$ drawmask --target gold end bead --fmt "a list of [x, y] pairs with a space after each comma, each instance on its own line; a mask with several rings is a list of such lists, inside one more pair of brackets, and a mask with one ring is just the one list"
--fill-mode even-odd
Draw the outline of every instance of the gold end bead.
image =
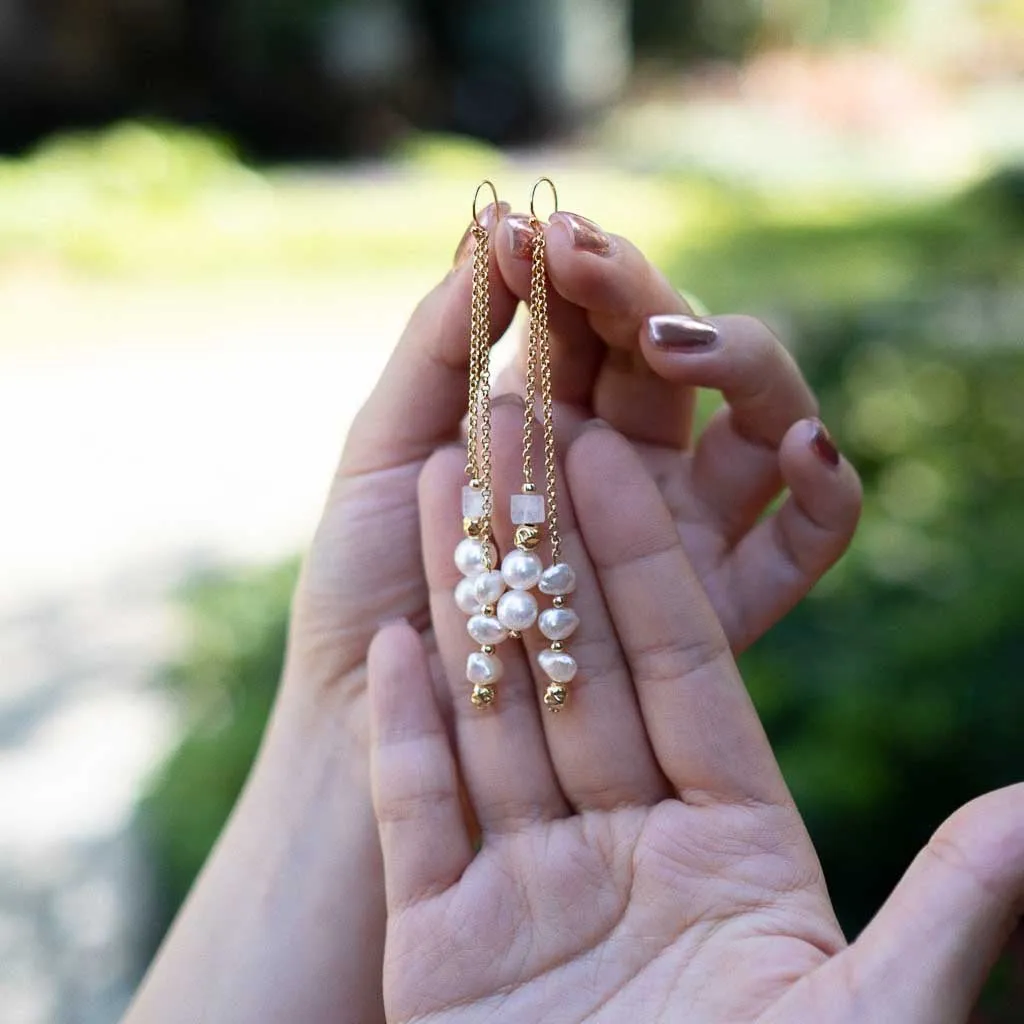
[[495, 649], [494, 645], [487, 644], [482, 646], [481, 651], [484, 654], [488, 655], [492, 655], [495, 653]]
[[473, 490], [482, 490], [482, 481], [478, 478], [474, 478], [470, 480], [469, 485]]
[[541, 541], [541, 531], [538, 526], [530, 524], [524, 524], [516, 527], [514, 535], [514, 541], [516, 546], [522, 550], [529, 551], [538, 547]]
[[564, 643], [560, 641], [553, 641], [550, 646], [550, 649], [555, 652], [564, 652]]
[[475, 685], [472, 692], [471, 701], [474, 706], [479, 709], [484, 709], [494, 705], [496, 698], [496, 691], [493, 685]]
[[567, 600], [565, 596], [559, 596], [554, 597], [553, 602], [553, 606], [556, 608], [563, 608], [567, 605]]
[[558, 713], [566, 707], [568, 702], [568, 688], [563, 684], [554, 682], [549, 684], [544, 696], [544, 703], [548, 710], [554, 713]]
[[522, 493], [527, 494], [531, 494], [535, 493], [537, 489], [535, 484], [531, 483], [525, 483], [522, 488]]

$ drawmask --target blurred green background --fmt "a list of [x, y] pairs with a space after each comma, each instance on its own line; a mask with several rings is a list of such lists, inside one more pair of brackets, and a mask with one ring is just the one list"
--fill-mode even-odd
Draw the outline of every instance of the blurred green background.
[[[461, 232], [475, 183], [486, 174], [520, 197], [540, 171], [556, 177], [564, 203], [637, 240], [679, 286], [713, 312], [743, 310], [765, 317], [791, 345], [822, 401], [823, 417], [866, 482], [865, 518], [849, 555], [799, 608], [743, 658], [742, 668], [818, 847], [844, 927], [855, 935], [941, 820], [970, 797], [1024, 777], [1024, 2], [835, 2], [823, 0], [555, 3], [261, 3], [149, 4], [150, 20], [109, 2], [52, 4], [38, 50], [75, 97], [25, 71], [0, 130], [11, 155], [0, 161], [0, 288], [15, 289], [42, 276], [72, 296], [90, 288], [159, 289], [185, 297], [225, 282], [246, 292], [368, 275], [387, 287], [440, 275]], [[243, 784], [278, 682], [295, 560], [199, 573], [179, 593], [187, 638], [162, 680], [180, 709], [181, 737], [138, 804], [155, 875], [155, 942], [181, 902]], [[978, 1021], [1018, 1021], [1024, 1000], [1024, 963], [1006, 962], [992, 982]], [[0, 351], [32, 343], [15, 321], [0, 339]]]

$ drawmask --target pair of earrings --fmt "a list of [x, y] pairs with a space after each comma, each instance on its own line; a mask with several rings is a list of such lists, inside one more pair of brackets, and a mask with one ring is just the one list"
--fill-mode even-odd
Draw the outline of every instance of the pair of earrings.
[[[455, 591], [456, 604], [468, 617], [467, 630], [480, 649], [469, 654], [466, 671], [476, 708], [493, 706], [504, 667], [495, 649], [507, 639], [517, 640], [536, 624], [548, 644], [537, 656], [537, 663], [548, 681], [543, 704], [555, 713], [568, 704], [569, 686], [578, 671], [576, 661], [564, 648], [580, 622], [567, 602], [576, 585], [574, 570], [562, 560], [557, 505], [555, 431], [544, 231], [535, 211], [536, 192], [541, 183], [550, 186], [558, 210], [557, 190], [549, 178], [542, 178], [534, 185], [530, 206], [533, 236], [522, 453], [523, 479], [521, 493], [511, 495], [510, 513], [515, 545], [499, 564], [492, 530], [493, 508], [491, 443], [489, 233], [478, 218], [477, 204], [482, 188], [490, 188], [497, 212], [499, 199], [493, 183], [485, 180], [474, 194], [472, 230], [477, 244], [473, 256], [467, 434], [467, 483], [462, 492], [464, 538], [456, 549], [455, 562], [463, 577]], [[534, 481], [534, 453], [538, 398], [543, 448], [543, 490]], [[546, 569], [538, 552], [547, 525], [551, 563]], [[551, 600], [551, 606], [541, 611], [534, 589]]]

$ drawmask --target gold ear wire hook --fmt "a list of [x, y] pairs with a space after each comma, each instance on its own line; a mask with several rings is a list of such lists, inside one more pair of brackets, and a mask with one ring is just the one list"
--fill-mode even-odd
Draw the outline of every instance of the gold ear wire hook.
[[554, 201], [554, 212], [558, 212], [559, 206], [557, 189], [553, 181], [545, 176], [541, 176], [534, 185], [531, 193], [530, 206], [531, 217], [534, 222], [539, 223], [540, 219], [537, 215], [535, 207], [537, 189], [545, 183], [550, 187]]
[[490, 179], [486, 179], [478, 185], [473, 198], [472, 214], [474, 223], [479, 229], [484, 229], [484, 225], [480, 222], [478, 214], [478, 201], [481, 190], [487, 187], [491, 190], [496, 214], [498, 213], [500, 205], [499, 198], [494, 184]]

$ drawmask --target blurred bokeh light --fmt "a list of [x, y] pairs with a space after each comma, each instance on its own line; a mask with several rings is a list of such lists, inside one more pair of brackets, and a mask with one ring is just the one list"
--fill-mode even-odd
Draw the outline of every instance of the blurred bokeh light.
[[[479, 178], [491, 175], [520, 204], [539, 173], [555, 177], [564, 204], [633, 239], [703, 308], [763, 315], [791, 345], [821, 396], [824, 416], [867, 483], [864, 523], [849, 555], [810, 599], [743, 660], [746, 676], [819, 847], [843, 923], [855, 934], [941, 818], [974, 794], [1024, 777], [1024, 10], [1022, 0], [685, 0], [526, 0], [513, 4], [427, 0], [206, 0], [8, 0], [0, 5], [0, 656], [0, 1018], [7, 1024], [104, 1024], [115, 1020], [242, 785], [277, 679], [295, 557], [309, 538], [346, 429], [419, 295], [447, 270]], [[1020, 1019], [1024, 959], [1000, 969], [977, 1019], [988, 1024]]]

